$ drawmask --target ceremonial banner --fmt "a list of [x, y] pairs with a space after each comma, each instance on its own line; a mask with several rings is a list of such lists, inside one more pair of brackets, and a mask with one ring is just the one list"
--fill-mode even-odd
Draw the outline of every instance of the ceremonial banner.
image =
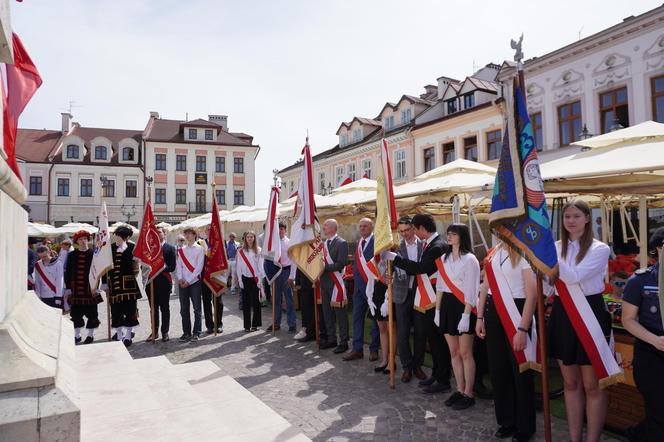
[[141, 263], [149, 267], [149, 273], [145, 282], [139, 286], [144, 287], [149, 283], [161, 272], [166, 268], [166, 266], [161, 245], [161, 240], [159, 234], [151, 208], [150, 201], [148, 198], [144, 214], [143, 221], [137, 242], [133, 252], [134, 258]]
[[489, 222], [495, 233], [527, 259], [535, 271], [550, 278], [556, 276], [558, 271], [557, 254], [549, 222], [544, 192], [533, 134], [533, 130], [528, 114], [522, 88], [516, 77], [513, 83], [513, 92], [506, 97], [506, 108], [507, 120], [499, 164], [496, 174]]
[[376, 198], [376, 220], [374, 232], [374, 256], [378, 255], [382, 252], [391, 248], [395, 245], [395, 240], [396, 236], [393, 232], [397, 230], [397, 222], [398, 222], [394, 195], [392, 178], [387, 141], [382, 138], [381, 145], [381, 167], [378, 168]]
[[221, 292], [224, 288], [227, 280], [225, 271], [229, 268], [224, 241], [223, 231], [222, 230], [217, 207], [216, 198], [213, 198], [210, 229], [207, 240], [208, 246], [204, 271], [203, 281], [210, 289], [215, 296], [219, 296]]
[[281, 243], [279, 233], [278, 204], [279, 187], [273, 186], [271, 190], [263, 240], [261, 252], [263, 259], [264, 272], [268, 281], [270, 284], [281, 274], [282, 268], [280, 261], [281, 259]]
[[298, 212], [294, 214], [294, 220], [291, 227], [291, 234], [288, 255], [300, 270], [304, 274], [314, 283], [324, 271], [323, 250], [323, 243], [320, 238], [320, 227], [317, 219], [314, 198], [312, 161], [308, 139], [303, 150], [303, 167], [298, 190]]
[[95, 237], [95, 242], [93, 252], [93, 257], [89, 274], [89, 281], [92, 292], [96, 290], [100, 279], [105, 273], [113, 267], [113, 260], [108, 223], [108, 214], [105, 201], [102, 201], [99, 214], [98, 231]]

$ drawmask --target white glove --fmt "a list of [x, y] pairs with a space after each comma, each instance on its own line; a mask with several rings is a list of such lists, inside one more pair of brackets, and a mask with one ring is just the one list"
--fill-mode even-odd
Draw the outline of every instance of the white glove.
[[468, 313], [463, 313], [458, 325], [457, 329], [459, 333], [464, 333], [468, 332], [470, 323], [470, 314]]
[[71, 289], [65, 289], [64, 294], [66, 296], [71, 295], [72, 293]]
[[440, 310], [438, 309], [435, 310], [434, 320], [434, 324], [439, 327], [440, 325]]
[[384, 254], [384, 258], [389, 261], [393, 261], [397, 255], [396, 253], [389, 251], [385, 251]]
[[375, 304], [372, 299], [368, 297], [367, 300], [370, 311], [372, 316], [375, 316], [375, 313], [377, 308]]
[[383, 317], [388, 317], [388, 300], [386, 299], [383, 303], [380, 308], [380, 312]]
[[100, 289], [104, 291], [106, 291], [108, 289], [108, 285], [105, 283], [103, 283], [100, 285]]
[[106, 293], [105, 291], [101, 289], [97, 289], [96, 292], [99, 295], [103, 297], [101, 298], [105, 298]]

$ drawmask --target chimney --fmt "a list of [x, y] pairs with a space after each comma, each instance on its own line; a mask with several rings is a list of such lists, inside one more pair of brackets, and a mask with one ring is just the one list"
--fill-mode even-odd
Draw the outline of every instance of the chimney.
[[150, 118], [152, 118], [159, 119], [160, 117], [158, 112], [154, 111], [150, 111], [149, 116], [150, 114]]
[[69, 133], [72, 127], [72, 119], [73, 117], [71, 113], [67, 112], [63, 112], [62, 114], [61, 112], [62, 122], [62, 130], [63, 134], [65, 134]]
[[208, 121], [217, 124], [222, 127], [225, 132], [228, 132], [227, 117], [226, 115], [208, 115]]

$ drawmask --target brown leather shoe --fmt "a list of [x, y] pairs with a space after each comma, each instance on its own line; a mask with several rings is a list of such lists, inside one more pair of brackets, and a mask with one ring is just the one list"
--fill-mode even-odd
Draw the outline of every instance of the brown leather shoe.
[[419, 380], [423, 380], [427, 379], [427, 377], [426, 375], [421, 368], [422, 367], [418, 367], [414, 370], [414, 374]]
[[404, 383], [408, 383], [411, 381], [412, 377], [412, 370], [410, 369], [405, 369], [401, 377], [401, 382]]
[[363, 357], [363, 353], [361, 352], [352, 351], [344, 355], [342, 359], [345, 361], [351, 361], [364, 358]]
[[379, 357], [377, 352], [371, 352], [370, 355], [369, 361], [374, 361], [378, 360]]

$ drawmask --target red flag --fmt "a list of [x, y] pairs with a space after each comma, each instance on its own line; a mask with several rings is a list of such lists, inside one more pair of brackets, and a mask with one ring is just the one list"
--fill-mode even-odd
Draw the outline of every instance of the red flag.
[[159, 234], [152, 211], [149, 198], [148, 199], [138, 240], [133, 253], [135, 259], [147, 265], [151, 268], [147, 283], [151, 282], [156, 276], [166, 268]]
[[207, 240], [208, 244], [208, 252], [206, 258], [204, 273], [204, 282], [217, 297], [225, 287], [224, 282], [226, 279], [222, 275], [225, 270], [229, 268], [226, 253], [223, 235], [216, 202], [216, 198], [213, 198], [210, 229]]
[[5, 91], [4, 82], [2, 86], [3, 112], [3, 121], [4, 127], [3, 136], [4, 148], [7, 155], [7, 163], [19, 179], [21, 178], [17, 162], [15, 149], [18, 120], [25, 107], [41, 84], [42, 80], [34, 64], [30, 58], [18, 36], [14, 32], [12, 36], [14, 59], [14, 65], [6, 64], [7, 82], [7, 91]]
[[[339, 188], [340, 187], [344, 186], [353, 182], [353, 180], [349, 177], [348, 177], [340, 184]], [[366, 178], [366, 174], [364, 177]]]

